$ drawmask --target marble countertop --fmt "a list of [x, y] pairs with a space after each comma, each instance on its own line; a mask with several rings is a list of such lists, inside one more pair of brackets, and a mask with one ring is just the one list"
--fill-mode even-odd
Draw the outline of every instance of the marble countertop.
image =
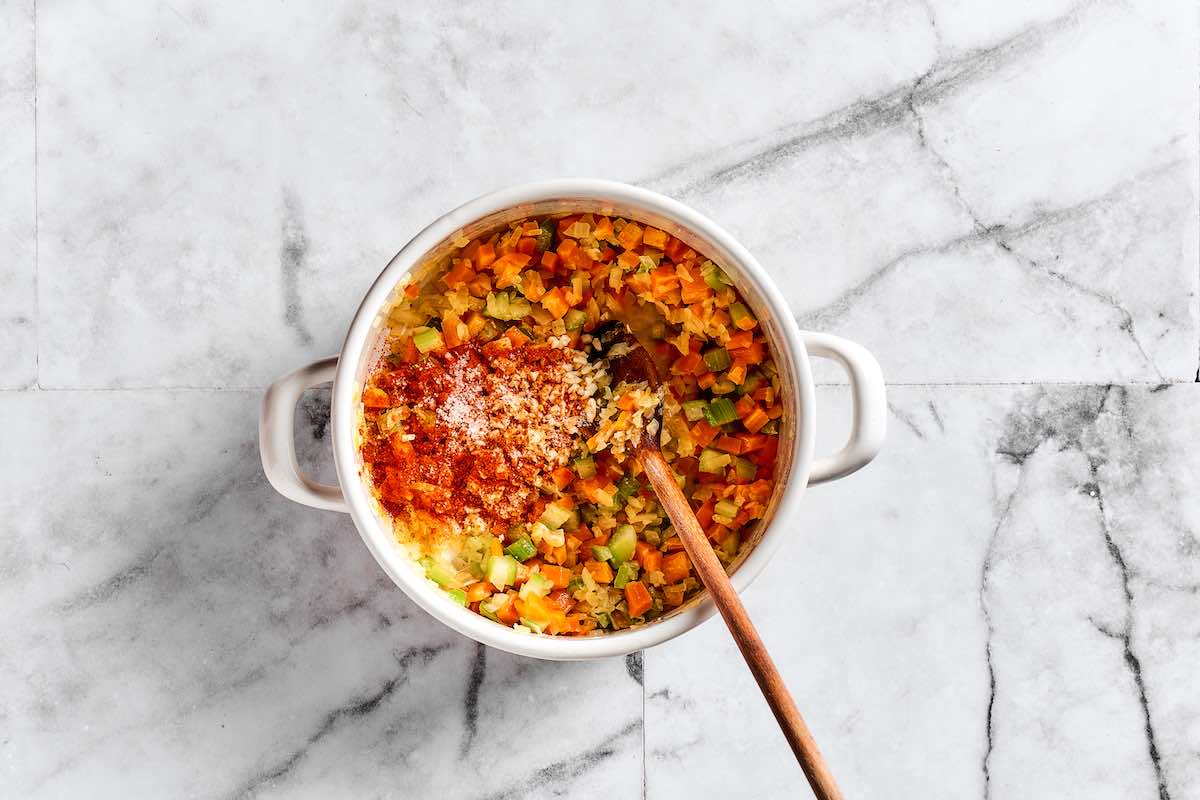
[[[863, 472], [807, 494], [800, 526], [744, 597], [849, 798], [1200, 798], [1200, 315], [1197, 207], [1198, 21], [1194, 2], [904, 2], [519, 4], [0, 1], [0, 609], [0, 797], [133, 797], [808, 797], [801, 775], [719, 620], [628, 659], [560, 665], [484, 649], [429, 618], [386, 580], [343, 515], [307, 510], [276, 495], [262, 477], [255, 436], [262, 387], [298, 364], [335, 352], [359, 298], [390, 256], [432, 218], [482, 192], [546, 176], [597, 176], [633, 182], [677, 196], [731, 229], [777, 278], [803, 327], [849, 336], [875, 352], [891, 384], [887, 449]], [[297, 428], [307, 464], [328, 475], [327, 395], [307, 396]], [[818, 392], [821, 447], [832, 447], [849, 424], [848, 391], [830, 371]]]

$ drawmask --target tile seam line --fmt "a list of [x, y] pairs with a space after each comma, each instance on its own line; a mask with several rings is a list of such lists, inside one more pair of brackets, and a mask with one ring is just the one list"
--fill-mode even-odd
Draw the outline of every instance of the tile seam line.
[[41, 389], [40, 370], [40, 358], [42, 333], [40, 292], [41, 288], [40, 271], [40, 221], [38, 115], [39, 78], [38, 63], [38, 1], [33, 0], [32, 5], [33, 14], [32, 37], [33, 79], [33, 141], [34, 179], [33, 184], [34, 206], [34, 352], [35, 359], [34, 372], [34, 387]]
[[[1060, 386], [1065, 387], [1120, 386], [1153, 388], [1160, 386], [1193, 385], [1197, 382], [1188, 378], [1167, 381], [1106, 379], [1086, 380], [960, 381], [947, 382], [937, 381], [902, 381], [886, 382], [885, 386], [891, 388], [926, 387], [959, 387], [1000, 388], [1026, 386]], [[98, 392], [117, 393], [158, 392], [262, 393], [266, 391], [267, 385], [246, 387], [197, 385], [129, 386], [40, 386], [0, 388], [0, 393], [12, 394], [25, 393], [40, 393]], [[814, 382], [815, 388], [850, 388], [850, 383], [828, 382]], [[329, 384], [320, 384], [311, 388], [320, 388]]]

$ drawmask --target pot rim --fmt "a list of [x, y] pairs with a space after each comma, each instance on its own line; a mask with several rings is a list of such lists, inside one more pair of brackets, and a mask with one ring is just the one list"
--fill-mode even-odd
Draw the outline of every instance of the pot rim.
[[357, 370], [377, 315], [388, 301], [397, 282], [447, 238], [476, 221], [519, 205], [558, 200], [603, 201], [632, 206], [668, 219], [715, 246], [726, 269], [754, 285], [772, 315], [782, 341], [773, 341], [777, 358], [788, 358], [796, 409], [790, 471], [776, 507], [758, 541], [730, 577], [739, 594], [753, 582], [782, 543], [787, 525], [795, 516], [809, 480], [815, 440], [815, 392], [807, 350], [801, 332], [780, 290], [759, 262], [730, 233], [687, 205], [650, 190], [614, 181], [594, 179], [557, 179], [523, 184], [482, 195], [446, 213], [417, 233], [389, 262], [374, 281], [355, 314], [342, 347], [333, 388], [331, 407], [333, 449], [338, 479], [355, 526], [374, 558], [397, 586], [433, 617], [475, 641], [516, 654], [550, 660], [577, 660], [621, 656], [666, 642], [706, 621], [717, 610], [708, 596], [666, 618], [622, 631], [587, 637], [554, 637], [513, 631], [454, 603], [418, 571], [374, 513], [366, 483], [359, 477], [355, 443]]

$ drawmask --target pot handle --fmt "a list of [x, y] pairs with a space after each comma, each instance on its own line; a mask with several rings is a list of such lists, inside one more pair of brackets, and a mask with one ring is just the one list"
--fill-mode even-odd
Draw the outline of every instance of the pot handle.
[[880, 450], [885, 436], [887, 411], [884, 379], [878, 362], [865, 348], [851, 341], [832, 335], [801, 331], [808, 354], [836, 361], [848, 373], [853, 403], [853, 419], [849, 439], [841, 449], [832, 455], [816, 459], [810, 472], [809, 486], [837, 479], [853, 473], [873, 460]]
[[302, 393], [309, 388], [334, 379], [339, 357], [333, 356], [309, 364], [276, 380], [264, 394], [261, 409], [259, 431], [260, 454], [265, 475], [271, 484], [279, 493], [292, 500], [311, 507], [348, 513], [348, 509], [340, 486], [318, 483], [301, 472], [295, 452], [294, 429], [295, 409]]

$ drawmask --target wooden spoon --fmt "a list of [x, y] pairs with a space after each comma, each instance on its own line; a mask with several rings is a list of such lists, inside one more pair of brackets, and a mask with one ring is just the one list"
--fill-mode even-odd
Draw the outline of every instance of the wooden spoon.
[[[749, 667], [807, 778], [818, 800], [840, 800], [842, 795], [809, 730], [721, 563], [717, 558], [688, 502], [660, 451], [657, 436], [644, 429], [634, 448], [634, 455], [640, 463], [681, 540], [697, 574], [715, 603]], [[654, 390], [659, 386], [657, 371], [650, 356], [622, 321], [610, 321], [597, 328], [593, 337], [601, 354], [608, 358], [609, 370], [614, 385], [622, 381], [633, 383], [644, 381]], [[661, 404], [655, 414], [661, 428]]]

